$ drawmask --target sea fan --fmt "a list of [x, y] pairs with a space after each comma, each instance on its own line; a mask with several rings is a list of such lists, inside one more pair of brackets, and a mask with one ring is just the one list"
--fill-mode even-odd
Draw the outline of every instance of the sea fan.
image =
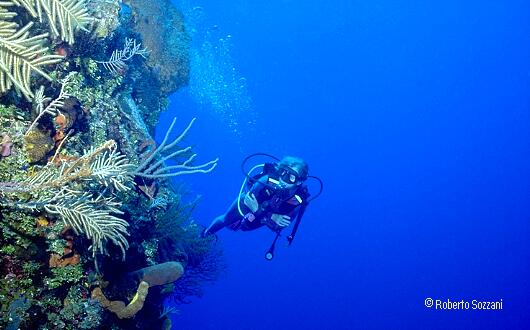
[[123, 257], [125, 257], [125, 251], [129, 246], [126, 238], [128, 223], [124, 220], [114, 216], [110, 213], [124, 214], [118, 210], [119, 204], [112, 201], [112, 200], [101, 197], [93, 200], [87, 192], [79, 195], [75, 192], [69, 191], [61, 191], [59, 194], [58, 202], [46, 204], [44, 207], [48, 213], [59, 215], [66, 225], [71, 226], [77, 234], [83, 233], [93, 242], [92, 251], [94, 256], [99, 252], [106, 253], [105, 244], [107, 241], [111, 241], [121, 249]]
[[74, 44], [74, 32], [79, 29], [89, 32], [86, 27], [93, 19], [89, 14], [84, 0], [13, 0], [14, 3], [25, 8], [34, 17], [38, 17], [40, 22], [44, 22], [43, 16], [46, 15], [49, 26], [53, 36], [59, 37], [70, 44]]
[[[17, 30], [18, 26], [15, 22], [0, 21], [0, 92], [3, 93], [9, 90], [14, 85], [29, 101], [34, 97], [30, 87], [31, 83], [31, 73], [36, 72], [50, 81], [51, 79], [48, 74], [41, 69], [42, 66], [59, 62], [64, 57], [57, 55], [45, 55], [49, 48], [41, 46], [48, 34], [46, 33], [31, 37], [29, 31], [34, 23], [29, 23], [21, 29]], [[10, 12], [1, 12], [1, 16], [5, 17]]]

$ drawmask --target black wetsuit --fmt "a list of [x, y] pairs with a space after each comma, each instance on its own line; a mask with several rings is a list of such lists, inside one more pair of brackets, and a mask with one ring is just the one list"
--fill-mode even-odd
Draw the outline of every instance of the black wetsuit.
[[[241, 230], [246, 231], [256, 229], [266, 225], [274, 231], [278, 231], [282, 229], [271, 218], [272, 214], [288, 215], [292, 222], [303, 204], [308, 195], [306, 185], [295, 186], [290, 189], [273, 189], [259, 182], [255, 182], [250, 189], [249, 193], [254, 194], [259, 204], [259, 208], [256, 212], [252, 212], [243, 202], [244, 196], [241, 197], [240, 205], [243, 216], [239, 212], [236, 198], [226, 213], [216, 218], [207, 230], [208, 234], [212, 234], [225, 227], [234, 230]], [[265, 174], [258, 180], [262, 182], [268, 182], [270, 186], [272, 182], [277, 181]]]

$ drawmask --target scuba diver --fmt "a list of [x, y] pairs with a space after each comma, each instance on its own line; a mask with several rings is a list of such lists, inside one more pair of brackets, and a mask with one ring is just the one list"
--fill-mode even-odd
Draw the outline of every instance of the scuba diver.
[[[319, 196], [323, 187], [322, 181], [316, 177], [308, 175], [309, 171], [307, 163], [302, 159], [297, 157], [287, 156], [280, 160], [267, 154], [259, 153], [248, 156], [241, 165], [246, 177], [243, 183], [238, 197], [232, 204], [226, 213], [215, 218], [209, 226], [202, 231], [202, 238], [213, 234], [226, 227], [235, 231], [239, 230], [246, 231], [254, 230], [266, 226], [277, 234], [265, 257], [268, 261], [273, 258], [275, 244], [282, 230], [287, 227], [295, 220], [295, 224], [291, 233], [287, 238], [290, 246], [295, 235], [309, 201]], [[272, 158], [278, 162], [255, 165], [248, 173], [243, 169], [247, 160], [258, 155], [264, 155]], [[309, 178], [313, 178], [319, 181], [321, 186], [320, 192], [314, 198], [309, 199], [310, 194], [305, 181]], [[251, 176], [252, 172], [259, 167], [263, 168], [259, 174]]]

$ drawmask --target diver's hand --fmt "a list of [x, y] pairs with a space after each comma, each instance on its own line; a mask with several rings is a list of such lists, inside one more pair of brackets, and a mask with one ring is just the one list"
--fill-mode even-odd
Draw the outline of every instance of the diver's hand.
[[259, 204], [254, 194], [248, 193], [247, 193], [244, 199], [244, 203], [253, 213], [257, 211], [259, 208]]
[[273, 221], [280, 227], [282, 228], [287, 227], [290, 223], [290, 217], [286, 215], [276, 214], [272, 214], [271, 219]]

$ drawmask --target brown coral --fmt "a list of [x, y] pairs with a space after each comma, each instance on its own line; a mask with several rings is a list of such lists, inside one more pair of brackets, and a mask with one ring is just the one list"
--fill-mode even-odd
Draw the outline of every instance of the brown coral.
[[79, 118], [83, 116], [84, 114], [81, 108], [81, 104], [75, 97], [69, 97], [64, 100], [59, 114], [54, 118], [55, 134], [53, 139], [57, 144], [66, 137], [68, 131], [75, 125]]
[[74, 251], [74, 236], [72, 235], [72, 231], [71, 227], [67, 226], [61, 233], [66, 241], [66, 245], [62, 256], [55, 254], [50, 254], [49, 264], [50, 268], [63, 267], [70, 265], [77, 265], [80, 261], [80, 255]]
[[49, 261], [49, 267], [52, 268], [61, 268], [70, 265], [74, 265], [79, 264], [80, 260], [80, 255], [67, 248], [65, 248], [64, 253], [65, 256], [72, 254], [70, 257], [61, 257], [60, 255], [56, 254], [51, 254]]
[[161, 92], [167, 96], [188, 83], [190, 67], [189, 51], [191, 39], [185, 28], [183, 16], [169, 0], [154, 0], [150, 1], [140, 0], [129, 0], [124, 2], [131, 7], [135, 16], [134, 28], [140, 35], [142, 39], [142, 43], [150, 52], [149, 56], [147, 60], [147, 64], [152, 70], [158, 74]]

